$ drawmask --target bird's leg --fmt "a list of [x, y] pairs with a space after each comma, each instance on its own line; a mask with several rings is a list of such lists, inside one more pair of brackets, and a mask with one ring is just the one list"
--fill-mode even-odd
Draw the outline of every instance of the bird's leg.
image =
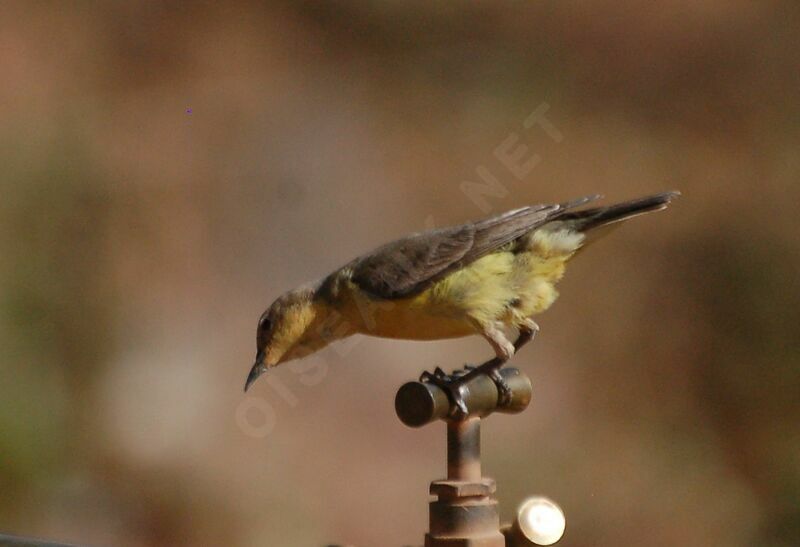
[[463, 386], [472, 379], [482, 374], [487, 375], [497, 386], [499, 395], [498, 406], [504, 406], [510, 401], [511, 391], [506, 381], [499, 372], [500, 368], [504, 365], [517, 350], [532, 340], [539, 328], [537, 324], [532, 319], [526, 319], [518, 326], [519, 335], [513, 345], [498, 327], [492, 326], [484, 330], [484, 336], [496, 352], [496, 357], [478, 366], [468, 365], [463, 366], [466, 372], [456, 373], [448, 376], [438, 367], [431, 373], [424, 371], [419, 380], [436, 385], [446, 392], [453, 405], [451, 416], [457, 419], [467, 418], [468, 410], [464, 399]]
[[495, 350], [497, 356], [477, 367], [465, 366], [467, 372], [453, 375], [448, 379], [445, 386], [437, 382], [432, 382], [446, 391], [453, 404], [453, 409], [451, 416], [457, 419], [467, 418], [468, 410], [464, 401], [462, 388], [471, 379], [481, 374], [486, 374], [497, 384], [501, 394], [501, 401], [510, 397], [510, 389], [497, 371], [514, 353], [514, 345], [508, 340], [500, 329], [495, 326], [484, 329], [484, 336], [490, 343]]
[[499, 329], [491, 334], [487, 333], [486, 337], [495, 349], [498, 356], [476, 367], [469, 367], [469, 371], [458, 379], [464, 383], [481, 374], [485, 374], [490, 377], [497, 386], [499, 395], [498, 406], [504, 406], [510, 401], [511, 391], [506, 381], [499, 372], [500, 368], [507, 362], [514, 353], [533, 339], [540, 327], [531, 319], [527, 318], [518, 325], [519, 334], [510, 351], [508, 351], [510, 344]]
[[458, 381], [459, 377], [457, 374], [449, 375], [445, 374], [438, 366], [433, 373], [423, 372], [420, 377], [420, 381], [435, 385], [441, 389], [446, 393], [454, 408], [452, 412], [453, 416], [463, 420], [468, 414], [468, 410], [465, 403], [463, 391], [464, 383]]
[[529, 342], [532, 341], [536, 334], [540, 329], [537, 323], [530, 318], [526, 318], [523, 322], [518, 325], [519, 334], [514, 344], [515, 352], [519, 350], [523, 346]]
[[[452, 404], [451, 417], [460, 420], [465, 419], [468, 415], [468, 409], [464, 400], [464, 387], [469, 380], [482, 373], [486, 373], [495, 381], [499, 380], [502, 384], [506, 384], [495, 371], [513, 355], [514, 347], [512, 343], [506, 339], [502, 331], [497, 327], [493, 325], [484, 329], [484, 337], [488, 340], [495, 350], [497, 357], [480, 366], [465, 373], [455, 373], [449, 376], [437, 374], [438, 369], [432, 374], [425, 372], [419, 380], [428, 382], [441, 388], [448, 396]], [[494, 369], [494, 374], [490, 371]]]

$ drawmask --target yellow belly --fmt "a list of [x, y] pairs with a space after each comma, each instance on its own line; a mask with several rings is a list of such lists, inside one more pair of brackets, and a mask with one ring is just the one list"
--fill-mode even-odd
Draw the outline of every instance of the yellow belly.
[[375, 336], [419, 340], [430, 340], [465, 336], [482, 332], [485, 325], [501, 323], [514, 328], [523, 319], [542, 312], [549, 308], [558, 296], [554, 285], [563, 275], [566, 262], [580, 245], [582, 238], [575, 238], [564, 245], [564, 238], [537, 232], [530, 239], [529, 248], [522, 252], [499, 251], [486, 256], [447, 276], [416, 296], [395, 300], [375, 300], [351, 286], [345, 316], [358, 332]]

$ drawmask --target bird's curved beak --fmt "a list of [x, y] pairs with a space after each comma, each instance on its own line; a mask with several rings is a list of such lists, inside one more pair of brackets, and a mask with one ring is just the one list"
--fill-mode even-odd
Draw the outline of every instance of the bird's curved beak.
[[265, 360], [265, 351], [259, 351], [256, 357], [256, 360], [249, 373], [244, 387], [244, 391], [246, 392], [259, 376], [265, 372], [267, 368], [264, 362]]

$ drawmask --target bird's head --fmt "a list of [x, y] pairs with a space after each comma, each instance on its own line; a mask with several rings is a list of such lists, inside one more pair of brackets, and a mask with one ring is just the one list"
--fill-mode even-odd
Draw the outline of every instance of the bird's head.
[[315, 290], [305, 287], [288, 292], [274, 301], [261, 316], [258, 323], [256, 340], [257, 350], [255, 361], [248, 376], [245, 386], [245, 392], [258, 377], [268, 369], [288, 361], [310, 354], [320, 347], [318, 322], [320, 318], [321, 304], [315, 300]]

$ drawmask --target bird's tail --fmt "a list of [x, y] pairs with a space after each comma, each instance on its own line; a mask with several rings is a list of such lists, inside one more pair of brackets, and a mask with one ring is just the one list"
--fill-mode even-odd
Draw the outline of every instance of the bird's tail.
[[572, 229], [582, 232], [622, 221], [643, 214], [665, 209], [673, 199], [681, 194], [676, 191], [670, 191], [620, 203], [614, 205], [567, 212], [559, 216], [557, 220], [566, 222]]

